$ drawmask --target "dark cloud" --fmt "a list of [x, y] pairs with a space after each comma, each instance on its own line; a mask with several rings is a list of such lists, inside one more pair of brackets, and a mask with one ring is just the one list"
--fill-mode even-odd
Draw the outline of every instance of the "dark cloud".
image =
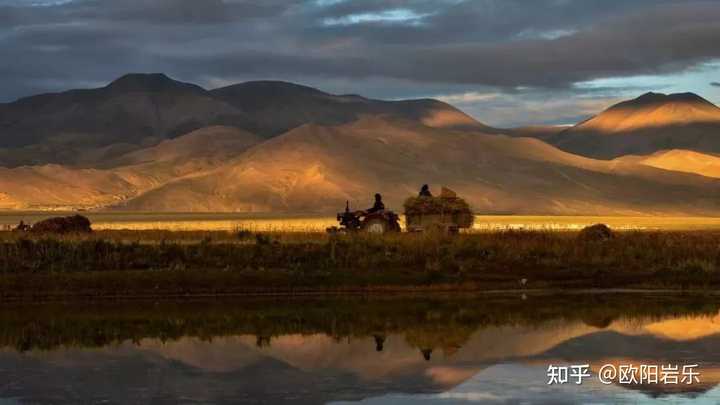
[[294, 3], [291, 1], [266, 0], [260, 1], [239, 1], [231, 2], [220, 0], [112, 0], [96, 0], [91, 3], [82, 5], [77, 12], [78, 17], [85, 18], [97, 18], [111, 20], [123, 20], [161, 24], [169, 23], [192, 24], [206, 24], [223, 23], [258, 18], [269, 18], [280, 15]]
[[[543, 0], [537, 1], [518, 0], [484, 1], [427, 0], [407, 1], [365, 0], [361, 1], [346, 1], [318, 10], [316, 17], [319, 22], [323, 19], [379, 12], [383, 10], [402, 9], [413, 11], [416, 15], [425, 15], [418, 25], [384, 24], [370, 23], [333, 27], [324, 31], [329, 35], [358, 36], [368, 39], [379, 39], [381, 43], [388, 42], [406, 42], [412, 44], [425, 43], [440, 43], [452, 41], [472, 42], [482, 42], [512, 39], [550, 31], [580, 29], [611, 16], [643, 10], [642, 4], [657, 6], [668, 2], [663, 0], [644, 2], [631, 2], [619, 0], [586, 0], [564, 1]], [[395, 36], [387, 36], [390, 32]]]
[[717, 40], [720, 36], [720, 7], [701, 4], [694, 8], [673, 6], [652, 12], [639, 13], [604, 21], [601, 25], [552, 40], [540, 39], [519, 39], [489, 43], [468, 42], [435, 44], [413, 43], [371, 43], [350, 38], [332, 37], [314, 44], [332, 47], [334, 41], [338, 47], [327, 53], [321, 48], [240, 51], [236, 50], [216, 54], [206, 61], [180, 55], [172, 61], [176, 64], [182, 63], [196, 71], [207, 64], [214, 74], [225, 75], [232, 71], [244, 70], [255, 73], [262, 71], [277, 75], [287, 75], [298, 73], [337, 76], [366, 77], [374, 76], [428, 82], [459, 83], [506, 87], [525, 86], [548, 87], [565, 87], [577, 82], [606, 77], [674, 72], [720, 56]]
[[720, 87], [720, 82], [711, 82], [710, 85], [716, 87]]
[[[467, 44], [405, 50], [395, 53], [397, 60], [406, 61], [408, 66], [419, 66], [410, 72], [417, 79], [428, 79], [439, 74], [442, 80], [453, 82], [489, 84], [503, 86], [565, 86], [571, 83], [603, 77], [657, 73], [676, 71], [720, 56], [717, 40], [720, 35], [720, 7], [705, 5], [697, 8], [668, 7], [654, 12], [643, 12], [606, 21], [601, 25], [553, 40], [522, 40], [492, 44]], [[390, 71], [397, 74], [402, 65]], [[668, 21], [675, 22], [669, 26]]]
[[[573, 89], [576, 83], [594, 79], [680, 72], [720, 57], [716, 39], [720, 37], [720, 9], [716, 2], [656, 0], [630, 1], [622, 0], [343, 0], [79, 0], [49, 3], [0, 0], [0, 100], [8, 100], [40, 91], [57, 90], [83, 84], [104, 83], [126, 72], [162, 71], [180, 79], [209, 86], [244, 79], [270, 78], [305, 81], [330, 90], [340, 89], [367, 94], [366, 89], [376, 89], [373, 95], [391, 98], [409, 97], [428, 89], [435, 94], [496, 89], [508, 95], [518, 87], [545, 89]], [[363, 88], [348, 89], [348, 83], [363, 83]]]

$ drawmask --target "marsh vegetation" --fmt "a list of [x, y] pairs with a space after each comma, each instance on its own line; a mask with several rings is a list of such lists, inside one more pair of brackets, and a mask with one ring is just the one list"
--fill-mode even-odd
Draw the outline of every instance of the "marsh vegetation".
[[720, 284], [720, 231], [616, 231], [613, 238], [596, 240], [579, 237], [578, 232], [534, 231], [507, 231], [464, 233], [454, 237], [437, 234], [401, 234], [381, 236], [359, 234], [330, 236], [319, 232], [256, 232], [239, 229], [233, 232], [215, 231], [101, 231], [88, 235], [32, 235], [12, 232], [0, 233], [0, 291], [3, 299], [85, 296], [170, 296], [266, 293], [355, 292], [406, 290], [454, 290], [592, 288], [711, 289]]

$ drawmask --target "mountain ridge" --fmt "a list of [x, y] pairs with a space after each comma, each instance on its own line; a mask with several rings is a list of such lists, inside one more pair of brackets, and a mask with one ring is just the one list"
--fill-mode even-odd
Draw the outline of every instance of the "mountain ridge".
[[53, 163], [91, 167], [98, 162], [90, 159], [97, 154], [88, 151], [106, 149], [102, 159], [113, 158], [112, 151], [122, 144], [121, 152], [147, 147], [203, 127], [218, 125], [235, 127], [269, 138], [308, 122], [323, 124], [340, 124], [352, 121], [363, 115], [392, 115], [417, 120], [432, 126], [483, 129], [489, 128], [456, 108], [436, 100], [381, 101], [355, 96], [337, 96], [306, 86], [282, 81], [254, 81], [208, 90], [196, 85], [175, 80], [162, 73], [126, 74], [103, 87], [42, 94], [23, 98], [10, 103], [0, 104], [0, 166], [13, 167], [24, 165]]
[[172, 79], [164, 73], [151, 73], [145, 74], [129, 73], [118, 78], [111, 82], [107, 86], [100, 88], [108, 91], [121, 92], [132, 92], [136, 91], [143, 92], [158, 92], [172, 90], [181, 90], [201, 92], [206, 92], [207, 90], [197, 85]]

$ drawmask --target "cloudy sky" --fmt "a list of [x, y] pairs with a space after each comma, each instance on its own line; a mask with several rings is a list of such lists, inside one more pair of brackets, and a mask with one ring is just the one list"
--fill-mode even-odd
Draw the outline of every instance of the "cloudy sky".
[[537, 123], [560, 124], [573, 123], [619, 100], [650, 91], [671, 92], [692, 91], [720, 104], [720, 1], [619, 0], [0, 0], [0, 103], [40, 92], [101, 86], [127, 72], [163, 72], [175, 78], [213, 88], [242, 81], [261, 79], [279, 79], [303, 83], [334, 93], [353, 93], [384, 99], [434, 97], [449, 101], [484, 122], [501, 127]]

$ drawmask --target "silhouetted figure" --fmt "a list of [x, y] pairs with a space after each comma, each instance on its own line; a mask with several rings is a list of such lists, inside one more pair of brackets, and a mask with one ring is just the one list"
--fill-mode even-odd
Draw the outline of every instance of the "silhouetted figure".
[[376, 346], [376, 350], [377, 352], [381, 352], [383, 351], [385, 339], [386, 339], [385, 336], [379, 335], [374, 335], [375, 342]]
[[257, 335], [256, 338], [256, 345], [258, 348], [269, 347], [270, 347], [271, 337], [269, 336]]
[[369, 214], [374, 213], [380, 211], [384, 211], [385, 207], [382, 201], [382, 196], [378, 193], [376, 194], [375, 195], [375, 202], [373, 206], [367, 210], [368, 215]]
[[18, 231], [26, 231], [30, 230], [30, 226], [26, 224], [25, 224], [23, 220], [21, 220], [17, 227], [13, 230]]
[[421, 188], [420, 192], [419, 193], [419, 197], [432, 197], [432, 193], [430, 192], [429, 187], [427, 184], [424, 184]]
[[423, 357], [426, 361], [430, 361], [433, 350], [434, 349], [421, 349], [421, 354], [422, 352]]

